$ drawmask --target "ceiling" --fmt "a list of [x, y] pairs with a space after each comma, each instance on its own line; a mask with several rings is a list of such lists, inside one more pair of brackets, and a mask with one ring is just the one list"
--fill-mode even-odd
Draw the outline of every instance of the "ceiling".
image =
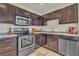
[[63, 8], [72, 4], [73, 3], [11, 3], [11, 4], [19, 7], [27, 10], [31, 12], [35, 13], [39, 15], [43, 15], [50, 12], [55, 11], [55, 10]]

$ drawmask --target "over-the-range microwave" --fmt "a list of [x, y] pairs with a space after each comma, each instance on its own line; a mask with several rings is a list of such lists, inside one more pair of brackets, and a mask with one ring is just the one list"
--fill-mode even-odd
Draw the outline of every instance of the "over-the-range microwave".
[[30, 26], [32, 21], [32, 19], [30, 18], [28, 18], [20, 16], [16, 16], [16, 25], [25, 26]]

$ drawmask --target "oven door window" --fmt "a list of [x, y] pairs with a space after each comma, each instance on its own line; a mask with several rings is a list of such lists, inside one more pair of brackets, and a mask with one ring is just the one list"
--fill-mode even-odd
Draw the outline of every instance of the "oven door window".
[[33, 44], [33, 39], [29, 37], [27, 38], [25, 38], [21, 40], [21, 48], [23, 48], [29, 46]]

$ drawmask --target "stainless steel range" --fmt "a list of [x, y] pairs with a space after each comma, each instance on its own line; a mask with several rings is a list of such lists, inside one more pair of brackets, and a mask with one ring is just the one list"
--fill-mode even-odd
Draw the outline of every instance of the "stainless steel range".
[[26, 27], [19, 26], [21, 27], [15, 27], [14, 30], [14, 34], [17, 34], [18, 36], [18, 56], [25, 56], [31, 54], [35, 49], [35, 39], [33, 34], [32, 36], [32, 28], [30, 26]]

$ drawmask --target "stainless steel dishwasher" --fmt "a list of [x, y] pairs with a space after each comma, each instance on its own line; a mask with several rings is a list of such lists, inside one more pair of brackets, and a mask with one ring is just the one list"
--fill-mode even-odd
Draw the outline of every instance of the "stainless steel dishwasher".
[[79, 54], [78, 52], [79, 48], [79, 42], [77, 37], [73, 37], [65, 36], [60, 36], [60, 38], [58, 40], [58, 52], [64, 55], [69, 56], [78, 56]]

